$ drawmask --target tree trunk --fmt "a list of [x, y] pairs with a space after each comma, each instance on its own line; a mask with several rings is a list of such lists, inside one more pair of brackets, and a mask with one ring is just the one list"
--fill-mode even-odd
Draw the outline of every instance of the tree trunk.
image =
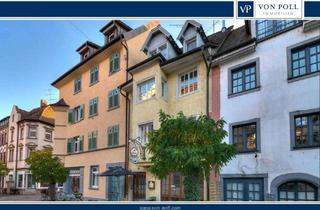
[[55, 183], [51, 183], [50, 185], [49, 183], [48, 190], [48, 194], [51, 201], [55, 201], [56, 199], [56, 188], [55, 190], [56, 184]]
[[195, 172], [187, 175], [185, 175], [183, 183], [184, 183], [184, 188], [185, 200], [188, 201], [200, 201], [200, 180], [201, 178], [200, 173]]

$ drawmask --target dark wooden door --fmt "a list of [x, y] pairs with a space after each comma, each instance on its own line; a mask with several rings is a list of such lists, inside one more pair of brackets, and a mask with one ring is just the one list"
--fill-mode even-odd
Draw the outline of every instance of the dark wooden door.
[[141, 200], [145, 200], [146, 198], [146, 174], [144, 173], [136, 173], [133, 177], [133, 199], [134, 201]]

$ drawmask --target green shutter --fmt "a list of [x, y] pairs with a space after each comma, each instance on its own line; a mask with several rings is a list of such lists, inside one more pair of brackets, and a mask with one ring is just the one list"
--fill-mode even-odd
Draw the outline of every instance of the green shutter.
[[84, 119], [84, 104], [82, 105], [80, 105], [80, 119]]
[[68, 139], [67, 142], [67, 153], [71, 153], [72, 151], [72, 139]]
[[90, 132], [88, 135], [88, 148], [90, 151], [92, 147], [91, 136], [92, 135]]
[[119, 126], [115, 126], [114, 129], [114, 140], [113, 144], [114, 142], [113, 146], [114, 146], [118, 145], [119, 133]]
[[108, 131], [108, 146], [112, 146], [112, 136], [113, 138], [112, 132], [112, 128], [109, 128]]
[[68, 123], [73, 123], [73, 110], [72, 109], [68, 111]]
[[80, 146], [79, 150], [82, 151], [83, 151], [83, 142], [84, 136], [81, 136], [80, 139]]

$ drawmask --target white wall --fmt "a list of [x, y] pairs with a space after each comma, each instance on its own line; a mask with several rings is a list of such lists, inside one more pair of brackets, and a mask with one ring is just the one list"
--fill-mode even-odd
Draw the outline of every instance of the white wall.
[[[258, 43], [255, 53], [246, 56], [232, 61], [221, 66], [221, 116], [225, 119], [227, 123], [231, 123], [248, 120], [255, 118], [260, 118], [261, 130], [261, 153], [258, 153], [257, 162], [254, 156], [256, 154], [242, 154], [238, 155], [222, 169], [221, 174], [241, 174], [241, 166], [246, 174], [268, 173], [268, 192], [271, 183], [274, 178], [280, 175], [288, 173], [304, 173], [319, 177], [320, 154], [319, 148], [307, 149], [291, 150], [290, 139], [290, 134], [289, 113], [294, 111], [311, 109], [320, 107], [319, 89], [319, 76], [309, 78], [289, 83], [287, 80], [287, 47], [320, 35], [320, 30], [314, 30], [308, 33], [302, 33], [302, 26], [298, 28], [265, 41]], [[258, 57], [260, 60], [260, 81], [261, 87], [260, 91], [250, 93], [235, 97], [228, 98], [228, 68], [229, 68]], [[229, 125], [226, 125], [224, 129], [229, 130]], [[229, 143], [229, 136], [224, 140]]]

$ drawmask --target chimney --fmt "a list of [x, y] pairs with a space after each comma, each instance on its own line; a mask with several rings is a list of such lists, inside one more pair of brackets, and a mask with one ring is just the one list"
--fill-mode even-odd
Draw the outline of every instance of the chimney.
[[40, 101], [40, 107], [46, 107], [47, 105], [48, 104], [46, 100], [42, 99]]

